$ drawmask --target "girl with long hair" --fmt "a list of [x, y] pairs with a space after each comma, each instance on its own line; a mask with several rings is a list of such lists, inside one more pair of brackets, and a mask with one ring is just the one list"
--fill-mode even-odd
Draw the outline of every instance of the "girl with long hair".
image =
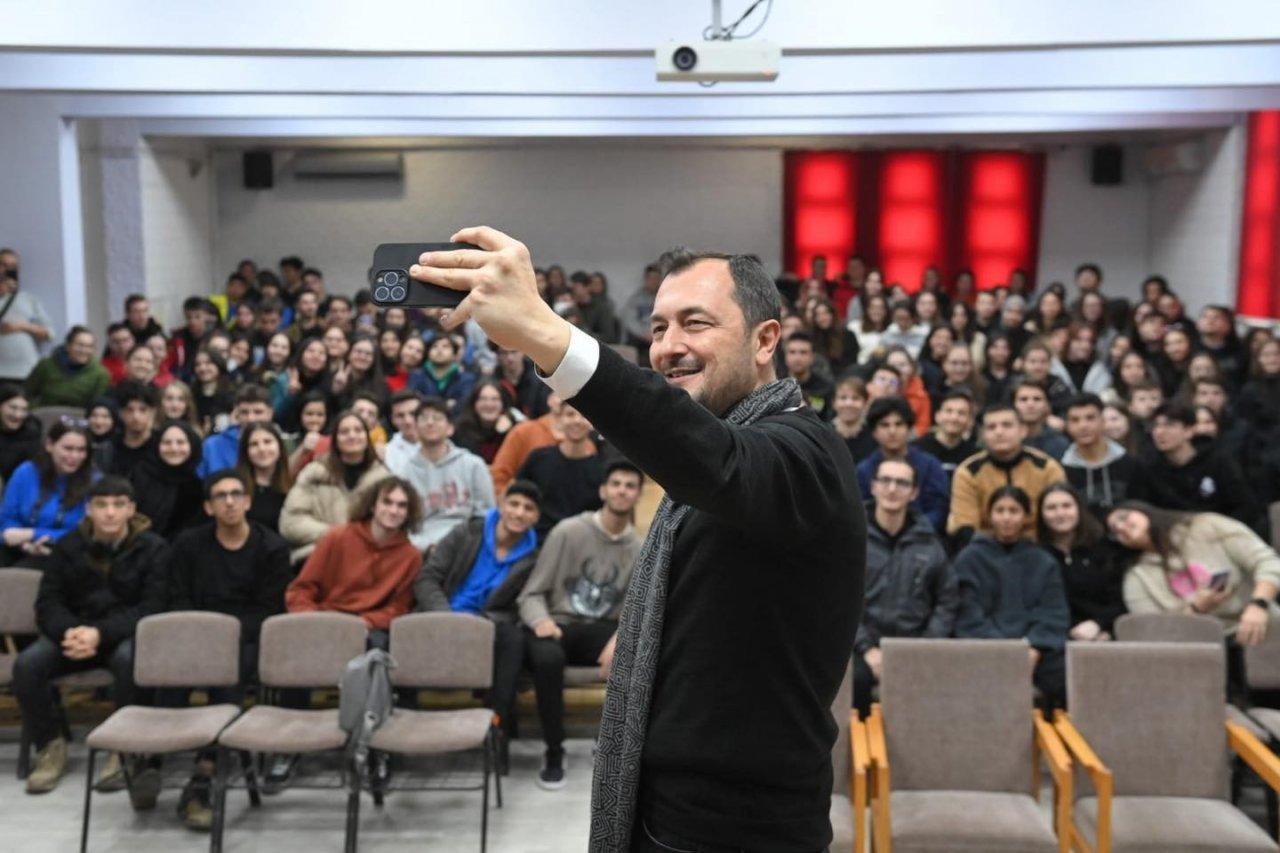
[[249, 481], [252, 502], [246, 517], [274, 532], [279, 533], [279, 522], [285, 499], [294, 480], [282, 434], [274, 423], [256, 422], [242, 428], [238, 451], [237, 468]]
[[839, 323], [834, 304], [826, 299], [820, 299], [813, 304], [812, 309], [811, 334], [813, 338], [815, 351], [826, 358], [831, 366], [833, 373], [838, 374], [857, 363], [860, 346], [858, 338], [854, 332]]
[[192, 390], [203, 433], [207, 435], [215, 432], [219, 432], [227, 426], [233, 402], [234, 386], [227, 374], [227, 364], [218, 354], [203, 347], [194, 357], [192, 370], [195, 382]]
[[165, 420], [181, 420], [186, 422], [201, 435], [205, 435], [201, 418], [191, 387], [181, 380], [176, 379], [166, 385], [161, 394], [161, 417]]
[[95, 475], [89, 452], [90, 437], [85, 427], [63, 421], [54, 424], [45, 437], [41, 451], [34, 458], [18, 465], [5, 487], [0, 509], [0, 539], [5, 547], [8, 564], [37, 568], [41, 567], [55, 543], [78, 524], [85, 514], [87, 493]]
[[454, 443], [480, 456], [488, 464], [492, 463], [510, 429], [523, 417], [515, 407], [514, 401], [501, 383], [493, 379], [484, 379], [479, 382], [465, 400], [453, 439]]
[[1050, 485], [1039, 496], [1037, 512], [1037, 538], [1040, 545], [1057, 561], [1061, 571], [1071, 615], [1070, 639], [1085, 641], [1100, 641], [1114, 639], [1114, 621], [1125, 612], [1121, 583], [1122, 577], [1115, 567], [1112, 553], [1106, 541], [1104, 527], [1084, 504], [1079, 493], [1069, 483], [1059, 482]]
[[882, 338], [888, 327], [889, 319], [889, 307], [887, 299], [882, 294], [866, 297], [864, 310], [859, 320], [851, 321], [850, 325], [857, 326], [854, 330], [860, 344], [858, 359], [859, 364], [869, 363], [879, 350]]
[[302, 340], [295, 353], [292, 366], [279, 376], [271, 388], [273, 410], [276, 421], [285, 433], [298, 433], [301, 428], [299, 417], [303, 398], [314, 392], [326, 393], [329, 380], [327, 349], [322, 339], [312, 337]]

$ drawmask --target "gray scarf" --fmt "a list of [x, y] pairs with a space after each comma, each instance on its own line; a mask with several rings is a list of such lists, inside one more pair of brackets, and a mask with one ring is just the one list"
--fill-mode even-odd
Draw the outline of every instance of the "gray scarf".
[[[640, 771], [653, 686], [656, 678], [663, 626], [674, 537], [692, 507], [675, 504], [668, 495], [662, 499], [634, 569], [619, 626], [597, 747], [592, 788], [592, 808], [589, 853], [625, 853], [629, 848], [639, 793]], [[733, 406], [724, 419], [734, 426], [747, 426], [762, 418], [802, 405], [800, 386], [789, 377], [760, 387]]]

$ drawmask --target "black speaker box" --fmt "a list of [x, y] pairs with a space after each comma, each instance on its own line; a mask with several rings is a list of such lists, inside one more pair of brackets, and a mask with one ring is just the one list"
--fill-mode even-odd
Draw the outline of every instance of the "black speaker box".
[[1091, 180], [1094, 185], [1117, 185], [1123, 183], [1123, 149], [1117, 145], [1102, 145], [1093, 148], [1091, 154]]
[[243, 180], [245, 189], [272, 189], [274, 173], [272, 153], [268, 151], [246, 151], [243, 155]]

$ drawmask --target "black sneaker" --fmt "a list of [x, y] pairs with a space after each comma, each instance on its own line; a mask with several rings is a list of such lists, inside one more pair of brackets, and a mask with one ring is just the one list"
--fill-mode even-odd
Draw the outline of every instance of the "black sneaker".
[[548, 749], [545, 754], [543, 766], [538, 775], [536, 782], [539, 787], [545, 790], [557, 790], [565, 786], [565, 773], [566, 759], [563, 749], [555, 750]]
[[213, 813], [210, 792], [210, 779], [202, 776], [194, 776], [187, 783], [178, 802], [177, 811], [187, 828], [197, 831], [210, 831], [213, 821]]
[[276, 754], [271, 757], [265, 776], [261, 785], [261, 793], [269, 795], [275, 795], [288, 786], [294, 769], [299, 757], [295, 754]]
[[155, 808], [163, 781], [159, 764], [154, 758], [141, 757], [133, 760], [128, 787], [131, 806], [136, 811], [147, 811]]

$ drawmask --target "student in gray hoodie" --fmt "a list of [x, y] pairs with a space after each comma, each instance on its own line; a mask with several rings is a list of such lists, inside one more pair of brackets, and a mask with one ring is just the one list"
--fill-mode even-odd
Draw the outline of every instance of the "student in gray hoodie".
[[450, 440], [454, 429], [443, 400], [437, 398], [423, 401], [418, 411], [416, 422], [420, 452], [389, 459], [391, 472], [409, 481], [424, 499], [426, 518], [417, 533], [411, 534], [410, 541], [423, 552], [438, 542], [458, 524], [472, 518], [482, 518], [496, 503], [493, 484], [486, 465], [480, 457], [453, 444]]
[[564, 785], [564, 708], [563, 695], [565, 666], [601, 666], [601, 678], [607, 677], [619, 617], [642, 542], [631, 520], [643, 486], [643, 474], [630, 462], [619, 458], [608, 466], [599, 490], [602, 509], [584, 512], [561, 521], [550, 532], [535, 567], [518, 599], [519, 614], [526, 628], [526, 660], [533, 671], [539, 715], [546, 747], [545, 762], [536, 783], [545, 789], [558, 789]]
[[1097, 395], [1085, 393], [1071, 398], [1066, 405], [1066, 430], [1072, 441], [1061, 460], [1069, 482], [1075, 487], [1085, 500], [1087, 507], [1102, 519], [1111, 508], [1125, 500], [1136, 469], [1136, 460], [1118, 443], [1108, 438], [1103, 431], [1102, 419], [1103, 403]]

